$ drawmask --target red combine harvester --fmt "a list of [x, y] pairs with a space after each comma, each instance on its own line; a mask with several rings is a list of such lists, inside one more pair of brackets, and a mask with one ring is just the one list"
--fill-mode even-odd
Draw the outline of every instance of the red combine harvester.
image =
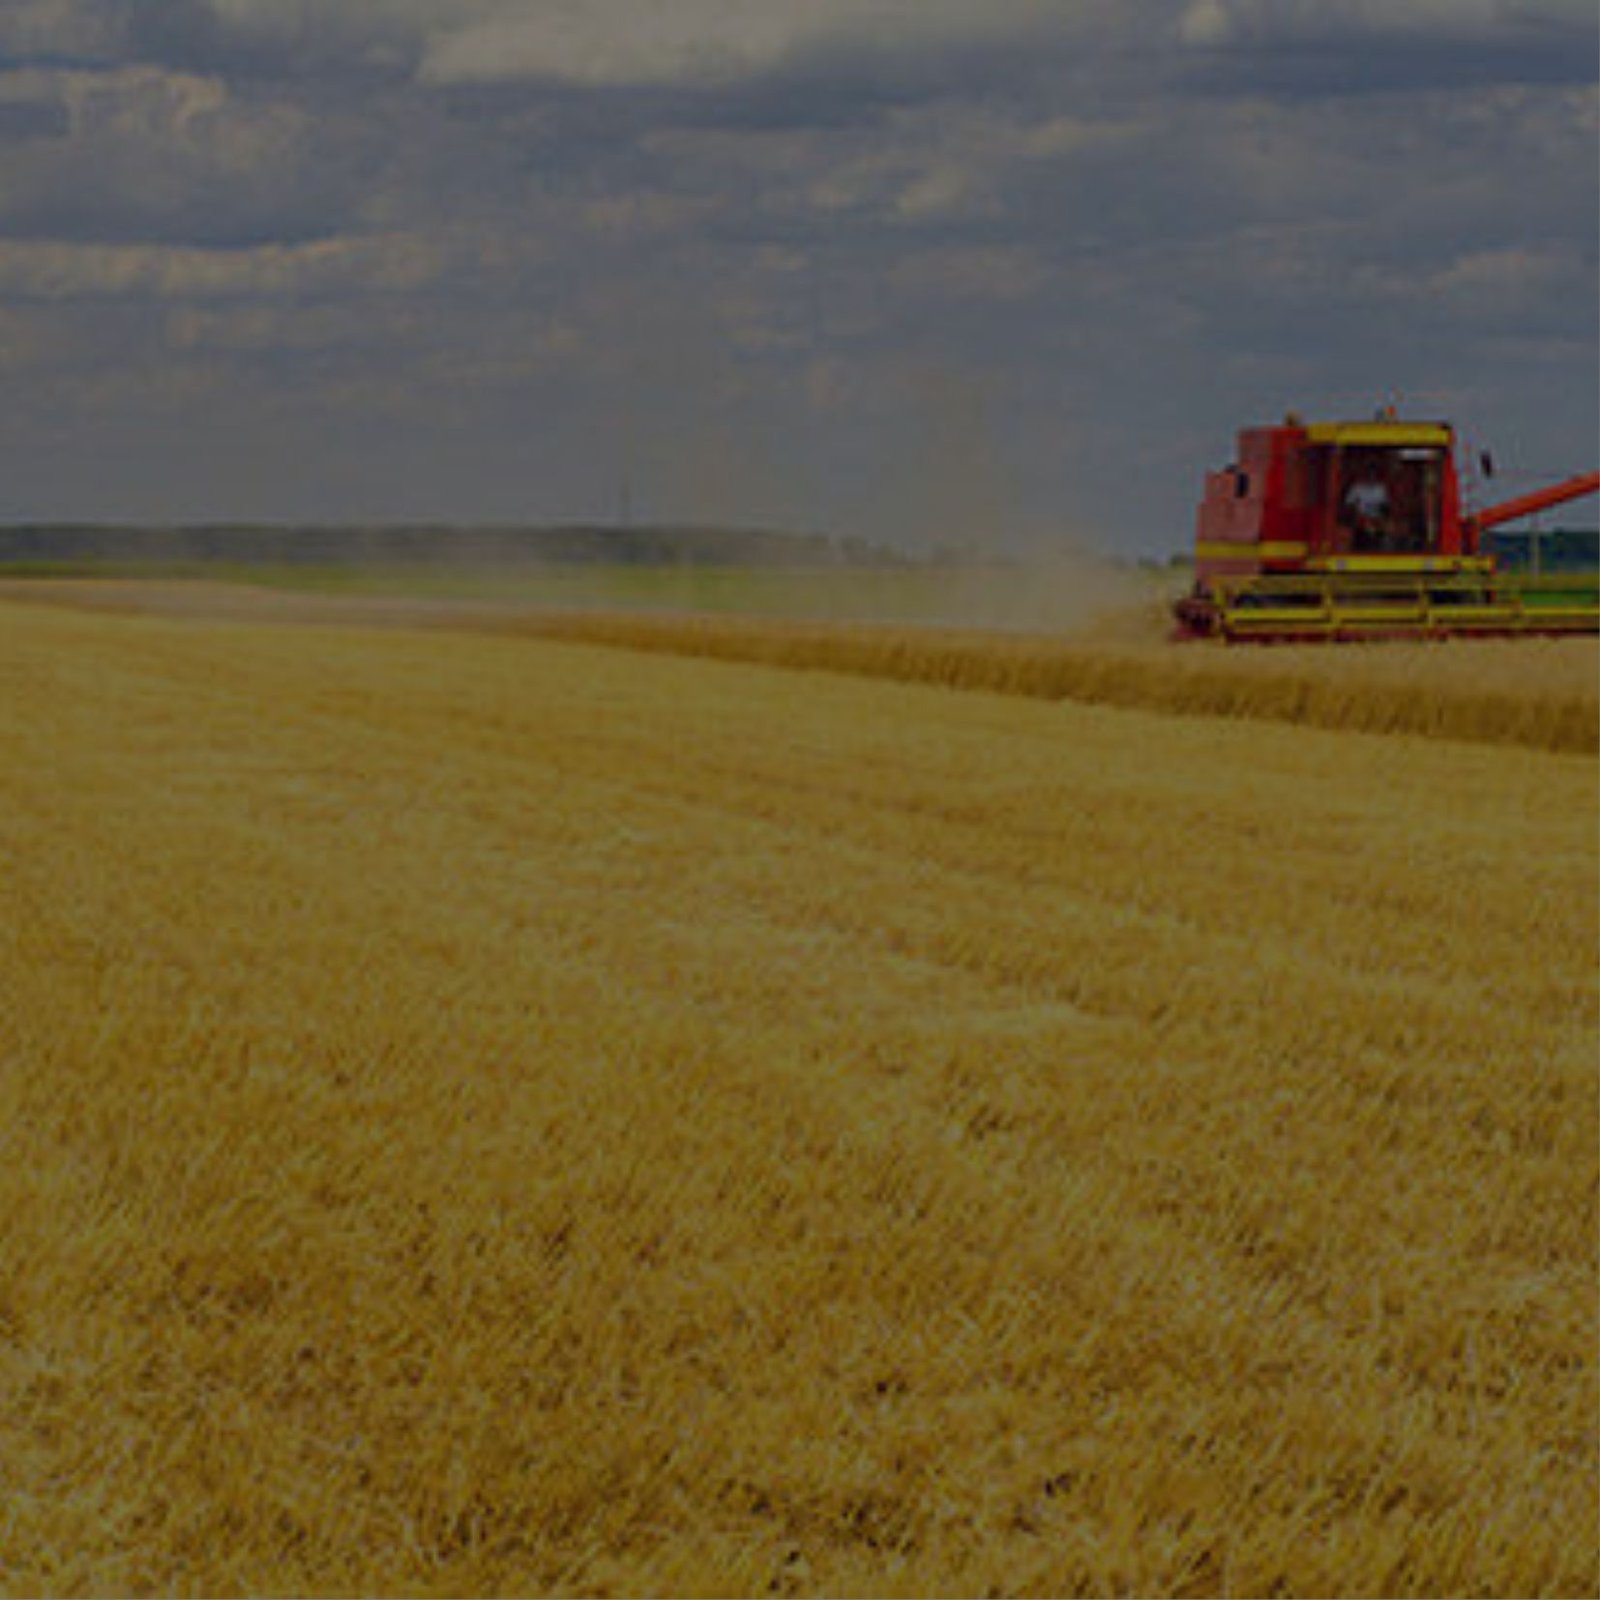
[[1497, 526], [1600, 490], [1600, 472], [1588, 473], [1477, 511], [1463, 509], [1453, 427], [1445, 423], [1404, 421], [1389, 412], [1370, 422], [1305, 423], [1292, 413], [1281, 426], [1249, 428], [1239, 433], [1237, 462], [1209, 475], [1198, 514], [1194, 587], [1174, 607], [1180, 637], [1269, 642], [1600, 632], [1600, 591], [1594, 574], [1535, 577], [1508, 572], [1482, 545], [1482, 535]]

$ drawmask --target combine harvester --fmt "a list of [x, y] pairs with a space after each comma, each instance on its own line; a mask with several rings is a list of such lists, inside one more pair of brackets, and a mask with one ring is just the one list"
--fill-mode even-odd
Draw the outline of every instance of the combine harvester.
[[1594, 574], [1537, 577], [1506, 571], [1482, 543], [1489, 529], [1600, 490], [1600, 472], [1588, 473], [1477, 511], [1464, 510], [1451, 425], [1399, 420], [1390, 409], [1370, 422], [1306, 423], [1291, 413], [1281, 426], [1249, 428], [1239, 433], [1237, 462], [1209, 475], [1198, 514], [1194, 589], [1174, 604], [1178, 637], [1262, 642], [1600, 633], [1600, 582]]

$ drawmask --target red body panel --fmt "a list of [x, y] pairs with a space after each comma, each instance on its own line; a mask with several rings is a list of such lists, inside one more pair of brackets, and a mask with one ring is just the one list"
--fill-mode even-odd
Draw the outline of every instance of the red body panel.
[[1237, 460], [1224, 470], [1207, 474], [1204, 498], [1199, 508], [1197, 531], [1197, 564], [1202, 573], [1234, 576], [1262, 572], [1270, 555], [1261, 548], [1287, 539], [1286, 523], [1298, 524], [1303, 518], [1289, 514], [1283, 498], [1283, 461], [1296, 447], [1296, 435], [1303, 439], [1301, 429], [1256, 428], [1239, 433]]

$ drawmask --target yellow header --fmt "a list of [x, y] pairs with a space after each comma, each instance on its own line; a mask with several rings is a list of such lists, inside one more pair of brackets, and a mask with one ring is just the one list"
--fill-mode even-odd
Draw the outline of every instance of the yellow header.
[[1311, 443], [1341, 446], [1376, 446], [1449, 447], [1453, 438], [1449, 424], [1376, 420], [1365, 422], [1312, 423], [1305, 429]]

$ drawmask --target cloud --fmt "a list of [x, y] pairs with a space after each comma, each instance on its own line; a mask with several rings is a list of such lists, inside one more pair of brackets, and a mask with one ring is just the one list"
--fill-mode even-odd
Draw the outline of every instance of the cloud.
[[537, 8], [501, 3], [461, 27], [434, 30], [420, 64], [423, 80], [435, 84], [484, 83], [534, 79], [588, 86], [717, 86], [766, 75], [821, 54], [851, 50], [886, 55], [935, 45], [946, 50], [1008, 42], [1068, 27], [1059, 9], [1040, 0], [1012, 0], [996, 6], [973, 5], [969, 0], [810, 0], [803, 5], [764, 0], [594, 0], [551, 0]]
[[141, 63], [188, 70], [254, 74], [357, 73], [409, 76], [431, 31], [470, 23], [486, 6], [478, 0], [5, 0], [0, 9], [0, 63], [75, 66]]
[[1049, 285], [1050, 269], [1036, 251], [1022, 246], [974, 246], [940, 246], [909, 256], [890, 272], [889, 281], [894, 290], [916, 296], [972, 302], [1024, 302], [1033, 298]]
[[126, 47], [126, 21], [118, 0], [10, 0], [0, 12], [0, 62], [49, 62], [81, 65], [119, 60]]
[[9, 299], [50, 301], [117, 298], [165, 301], [263, 297], [285, 299], [340, 293], [406, 294], [437, 284], [451, 259], [446, 244], [414, 236], [349, 238], [289, 246], [272, 245], [236, 250], [182, 248], [145, 244], [78, 244], [61, 242], [0, 240], [0, 295]]
[[1525, 323], [1544, 321], [1539, 313], [1554, 301], [1578, 297], [1593, 290], [1593, 262], [1585, 262], [1579, 252], [1569, 248], [1531, 248], [1520, 245], [1497, 245], [1463, 251], [1428, 278], [1427, 291], [1448, 299], [1452, 308], [1470, 316], [1513, 316]]
[[1285, 94], [1363, 94], [1496, 84], [1591, 82], [1600, 38], [1600, 20], [1588, 0], [1189, 0], [1178, 15], [1174, 39], [1183, 55], [1179, 81], [1214, 92], [1258, 91]]
[[[100, 461], [103, 503], [137, 478], [147, 507], [182, 499], [195, 433], [256, 418], [262, 448], [305, 461], [296, 506], [327, 490], [326, 514], [373, 504], [472, 515], [611, 506], [624, 456], [638, 507], [760, 516], [781, 481], [793, 519], [868, 530], [892, 463], [925, 463], [938, 429], [915, 420], [924, 387], [977, 397], [995, 441], [985, 470], [1016, 475], [1036, 509], [1070, 505], [1130, 538], [1181, 541], [1196, 469], [1250, 415], [1371, 400], [1393, 385], [1515, 410], [1559, 440], [1593, 434], [1596, 142], [1591, 8], [1529, 0], [418, 0], [0, 0], [0, 481], [67, 512], [86, 475], [64, 464], [53, 479], [29, 440]], [[255, 439], [241, 434], [238, 475], [207, 478], [217, 514], [272, 513], [283, 478], [246, 471]], [[149, 460], [102, 447], [134, 431]]]
[[130, 47], [163, 64], [265, 76], [410, 77], [430, 30], [473, 15], [473, 0], [352, 0], [159, 0], [122, 0], [129, 8]]
[[1462, 36], [1494, 36], [1534, 30], [1556, 31], [1594, 26], [1594, 8], [1584, 0], [1190, 0], [1180, 16], [1179, 33], [1186, 43], [1207, 46], [1299, 39], [1335, 40], [1399, 34], [1425, 34], [1439, 41]]
[[289, 98], [245, 94], [223, 78], [140, 65], [90, 70], [31, 69], [0, 75], [0, 104], [31, 107], [30, 116], [49, 133], [12, 148], [0, 172], [0, 235], [83, 241], [165, 241], [180, 245], [235, 245], [302, 240], [334, 232], [358, 201], [372, 154], [366, 137], [342, 132], [334, 149], [327, 142], [339, 120]]
[[1086, 170], [1114, 164], [1118, 149], [1140, 140], [1142, 129], [1122, 111], [1104, 118], [1061, 114], [1052, 107], [947, 98], [885, 108], [870, 122], [803, 128], [673, 126], [651, 131], [637, 145], [666, 184], [701, 195], [706, 225], [728, 236], [781, 242], [814, 233], [821, 226], [844, 228], [858, 244], [914, 230], [932, 239], [968, 238], [989, 243], [995, 235], [1050, 229], [1049, 201]]

